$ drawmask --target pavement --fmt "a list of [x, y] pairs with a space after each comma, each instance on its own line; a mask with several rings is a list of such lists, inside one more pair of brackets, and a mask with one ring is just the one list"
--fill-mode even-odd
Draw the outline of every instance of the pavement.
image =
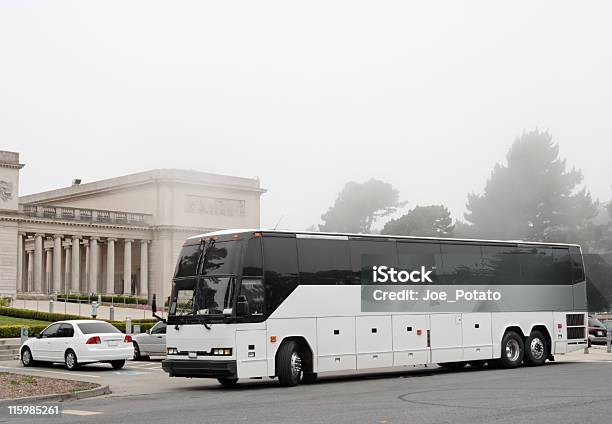
[[[145, 305], [141, 305], [137, 308], [125, 307], [121, 307], [119, 303], [114, 306], [114, 320], [122, 321], [129, 317], [132, 319], [149, 319], [153, 318], [151, 312]], [[53, 302], [53, 312], [71, 314], [83, 316], [91, 316], [91, 305], [86, 303], [77, 303], [56, 301], [58, 302]], [[31, 300], [19, 299], [14, 301], [12, 306], [16, 308], [21, 308], [45, 312], [49, 312], [50, 306], [49, 300]], [[97, 319], [110, 319], [110, 306], [102, 305], [98, 307]]]
[[409, 368], [405, 371], [382, 373], [362, 373], [356, 376], [338, 373], [320, 378], [316, 384], [285, 388], [279, 387], [275, 380], [247, 380], [232, 388], [223, 388], [215, 380], [170, 378], [161, 370], [160, 359], [140, 362], [129, 361], [123, 370], [116, 371], [104, 364], [86, 366], [76, 372], [69, 372], [59, 366], [23, 369], [16, 361], [0, 363], [0, 370], [77, 379], [110, 385], [113, 394], [96, 398], [67, 402], [63, 405], [64, 413], [59, 417], [9, 418], [4, 410], [0, 414], [0, 422], [99, 423], [236, 423], [375, 423], [379, 424], [402, 423], [510, 423], [609, 422], [612, 412], [612, 354], [607, 354], [604, 347], [593, 347], [588, 355], [578, 352], [557, 356], [557, 361], [540, 367], [522, 367], [512, 370], [467, 368], [457, 371], [444, 370], [435, 366]]

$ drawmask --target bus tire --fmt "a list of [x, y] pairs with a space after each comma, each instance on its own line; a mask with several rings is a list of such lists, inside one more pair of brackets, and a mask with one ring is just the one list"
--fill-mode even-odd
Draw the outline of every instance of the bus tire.
[[445, 363], [438, 363], [438, 366], [449, 369], [461, 369], [465, 367], [467, 363], [465, 362], [449, 362]]
[[232, 387], [236, 385], [238, 381], [238, 378], [230, 378], [224, 377], [220, 377], [217, 379], [220, 384], [225, 387]]
[[504, 334], [501, 345], [501, 357], [498, 364], [503, 368], [516, 368], [522, 363], [524, 356], [524, 343], [522, 337], [514, 331], [509, 331]]
[[277, 375], [281, 386], [287, 386], [285, 387], [295, 386], [299, 383], [302, 376], [302, 359], [299, 347], [296, 341], [291, 340], [283, 343], [280, 347], [276, 356], [277, 362]]
[[526, 365], [533, 366], [543, 365], [549, 355], [547, 339], [544, 336], [541, 331], [534, 330], [526, 340], [525, 345], [525, 350], [524, 361]]

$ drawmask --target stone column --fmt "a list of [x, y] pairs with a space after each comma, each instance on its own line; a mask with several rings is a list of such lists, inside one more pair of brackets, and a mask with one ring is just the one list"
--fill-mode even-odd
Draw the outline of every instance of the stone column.
[[91, 237], [89, 245], [90, 256], [89, 265], [89, 293], [98, 293], [97, 282], [98, 282], [99, 266], [99, 256], [98, 245], [99, 237]]
[[133, 240], [129, 239], [125, 239], [124, 244], [124, 261], [123, 284], [123, 294], [131, 294], [131, 271], [132, 267], [131, 260], [132, 256], [131, 247]]
[[148, 246], [149, 240], [141, 240], [140, 249], [140, 282], [139, 295], [144, 297], [148, 297]]
[[80, 236], [72, 236], [72, 259], [71, 292], [74, 293], [79, 293], [80, 291]]
[[29, 292], [33, 291], [34, 268], [34, 252], [35, 251], [31, 250], [26, 253], [28, 253], [27, 270], [27, 280], [26, 284], [27, 286], [25, 291]]
[[44, 293], [48, 293], [52, 292], [52, 285], [53, 287], [52, 280], [52, 249], [48, 246], [45, 250], [46, 257], [45, 266], [45, 282], [43, 290]]
[[34, 291], [38, 293], [42, 293], [43, 273], [43, 240], [44, 234], [37, 233], [35, 236], [34, 261]]
[[85, 239], [81, 242], [85, 248], [84, 258], [85, 262], [84, 277], [81, 283], [81, 287], [80, 289], [82, 293], [88, 293], [88, 285], [90, 270], [90, 255], [89, 240]]
[[71, 260], [72, 254], [71, 250], [71, 246], [72, 240], [66, 242], [64, 246], [65, 248], [65, 268], [64, 281], [64, 285], [63, 289], [66, 294], [71, 290], [71, 267], [72, 269]]
[[112, 238], [107, 238], [107, 250], [106, 273], [106, 293], [115, 294], [114, 280], [115, 266], [115, 245], [116, 239]]
[[62, 251], [62, 235], [56, 234], [53, 237], [53, 268], [52, 287], [51, 291], [56, 293], [61, 291], [61, 273]]
[[26, 288], [24, 284], [23, 265], [24, 267], [24, 233], [19, 232], [18, 235], [17, 270], [16, 290], [19, 292], [26, 291]]

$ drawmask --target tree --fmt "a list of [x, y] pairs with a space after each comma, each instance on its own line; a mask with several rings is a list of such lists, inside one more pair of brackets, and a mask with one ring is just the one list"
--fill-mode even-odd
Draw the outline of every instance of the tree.
[[433, 205], [429, 206], [417, 206], [401, 217], [387, 222], [382, 230], [382, 234], [405, 235], [433, 237], [452, 237], [454, 228], [449, 210], [444, 205]]
[[507, 155], [507, 164], [496, 164], [482, 194], [469, 194], [465, 218], [472, 224], [474, 232], [484, 238], [507, 239], [518, 239], [534, 241], [565, 242], [576, 242], [592, 233], [590, 221], [596, 214], [598, 205], [584, 188], [577, 188], [582, 180], [582, 173], [576, 169], [566, 170], [566, 162], [558, 157], [559, 149], [548, 132], [535, 131], [523, 133], [512, 145]]
[[336, 232], [370, 233], [374, 222], [379, 218], [389, 215], [406, 203], [399, 201], [399, 191], [393, 188], [391, 184], [375, 179], [371, 179], [364, 183], [348, 182], [338, 196], [333, 206], [328, 209], [321, 217], [324, 223], [318, 227], [321, 231]]

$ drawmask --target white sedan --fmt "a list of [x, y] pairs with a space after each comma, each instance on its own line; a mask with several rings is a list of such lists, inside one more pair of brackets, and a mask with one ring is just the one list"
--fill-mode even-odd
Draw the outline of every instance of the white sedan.
[[33, 338], [29, 338], [20, 348], [20, 352], [22, 364], [27, 367], [33, 365], [37, 362], [59, 362], [64, 363], [67, 369], [72, 370], [83, 364], [98, 362], [110, 363], [115, 370], [123, 367], [127, 359], [131, 359], [134, 354], [131, 336], [123, 334], [115, 327], [107, 322], [94, 320], [71, 320], [57, 322], [50, 325], [39, 334], [35, 334]]

